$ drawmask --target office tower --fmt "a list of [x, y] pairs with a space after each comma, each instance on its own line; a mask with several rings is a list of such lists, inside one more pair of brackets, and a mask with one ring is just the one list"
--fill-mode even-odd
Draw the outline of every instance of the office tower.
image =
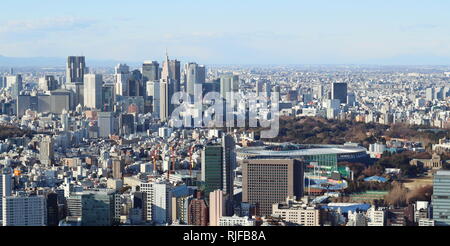
[[132, 114], [121, 114], [119, 118], [119, 134], [122, 135], [134, 134], [135, 132], [135, 124], [134, 115]]
[[[12, 184], [13, 186], [11, 175], [11, 169], [8, 168], [4, 168], [1, 173], [0, 178], [0, 193], [1, 197], [6, 197], [11, 196], [12, 190]], [[0, 211], [2, 211], [3, 205], [3, 204], [4, 203], [0, 202]], [[0, 213], [0, 222], [1, 222], [3, 217], [3, 213]]]
[[205, 145], [201, 155], [202, 159], [201, 166], [202, 174], [202, 179], [205, 183], [205, 189], [204, 191], [206, 196], [208, 196], [210, 192], [219, 189], [221, 190], [223, 187], [223, 168], [222, 166], [224, 162], [223, 159], [223, 150], [222, 146], [218, 145]]
[[317, 99], [321, 100], [324, 96], [324, 90], [323, 85], [319, 85], [315, 88], [316, 90], [315, 94], [316, 98]]
[[432, 212], [433, 216], [432, 217], [435, 221], [435, 226], [450, 226], [450, 171], [443, 170], [439, 170], [434, 174], [433, 183], [432, 208]]
[[133, 70], [131, 73], [127, 83], [128, 83], [128, 90], [129, 88], [128, 95], [125, 96], [135, 97], [140, 96], [144, 96], [144, 95], [146, 92], [145, 88], [143, 87], [142, 76], [141, 72], [138, 70]]
[[86, 74], [84, 77], [84, 106], [88, 108], [95, 109], [101, 109], [102, 107], [102, 89], [103, 79], [102, 75], [98, 74]]
[[85, 191], [79, 193], [75, 193], [71, 194], [67, 200], [68, 208], [68, 216], [74, 216], [81, 217], [81, 226], [112, 226], [115, 220], [116, 214], [116, 195], [114, 190], [110, 190], [104, 189], [105, 190]]
[[255, 205], [259, 211], [258, 215], [263, 216], [268, 216], [272, 214], [272, 205], [278, 203], [285, 201], [289, 197], [294, 196], [298, 198], [302, 197], [303, 193], [303, 179], [304, 173], [303, 164], [300, 160], [286, 159], [250, 159], [244, 161], [242, 167], [243, 182], [242, 201], [248, 203]]
[[332, 86], [331, 95], [331, 99], [335, 99], [340, 100], [340, 103], [343, 104], [347, 104], [347, 83], [333, 83]]
[[105, 112], [110, 112], [113, 110], [115, 99], [115, 88], [114, 84], [104, 84], [102, 87], [102, 97], [101, 95], [102, 101], [102, 106], [101, 110]]
[[149, 99], [152, 103], [152, 112], [155, 116], [159, 117], [160, 109], [160, 82], [158, 81], [148, 81], [147, 84], [147, 95]]
[[112, 175], [114, 179], [122, 179], [124, 170], [125, 168], [125, 162], [123, 160], [113, 159], [112, 162]]
[[6, 79], [6, 84], [9, 89], [11, 93], [12, 98], [17, 98], [22, 90], [23, 89], [23, 85], [22, 76], [20, 75], [15, 75], [13, 76], [7, 76]]
[[264, 80], [257, 80], [256, 82], [256, 86], [255, 91], [256, 89], [256, 95], [258, 96], [262, 96], [264, 84]]
[[209, 202], [210, 206], [209, 211], [209, 226], [218, 226], [220, 218], [225, 215], [224, 195], [222, 190], [215, 190], [209, 194]]
[[142, 207], [143, 213], [143, 217], [144, 221], [149, 222], [151, 222], [153, 217], [153, 205], [152, 207], [154, 190], [153, 188], [154, 182], [149, 182], [151, 183], [141, 183], [140, 186], [140, 192], [142, 192], [143, 196], [143, 209]]
[[128, 96], [129, 88], [128, 89], [129, 84], [128, 81], [131, 75], [130, 74], [129, 68], [130, 67], [125, 64], [118, 64], [115, 68], [115, 72], [114, 76], [115, 82], [115, 86], [116, 92], [115, 90], [116, 95], [124, 96]]
[[47, 225], [50, 226], [58, 226], [59, 220], [59, 213], [58, 198], [58, 194], [56, 193], [48, 193], [46, 197], [46, 203], [47, 213], [46, 211], [47, 217]]
[[162, 79], [160, 83], [160, 97], [159, 104], [160, 102], [159, 109], [159, 116], [161, 121], [164, 122], [168, 121], [171, 114], [170, 110], [171, 106], [171, 98], [169, 94], [169, 82], [166, 81]]
[[85, 56], [69, 56], [67, 60], [66, 73], [66, 83], [84, 83], [84, 75], [87, 71], [85, 60]]
[[69, 115], [67, 111], [67, 110], [64, 109], [62, 112], [61, 117], [61, 122], [62, 128], [64, 132], [68, 131], [70, 127], [69, 119]]
[[47, 136], [43, 137], [40, 143], [40, 160], [41, 164], [47, 166], [51, 166], [53, 163], [54, 156], [54, 152], [53, 148], [54, 144], [53, 138], [50, 136]]
[[111, 135], [113, 135], [115, 134], [114, 129], [114, 117], [112, 112], [99, 112], [97, 113], [98, 121], [99, 133], [99, 137], [103, 138], [107, 138]]
[[0, 76], [0, 88], [6, 88], [7, 87], [6, 84], [6, 77]]
[[50, 75], [46, 75], [46, 76], [39, 79], [39, 89], [40, 89], [44, 91], [52, 91], [58, 89], [58, 82], [55, 78], [54, 76]]
[[173, 95], [173, 93], [180, 91], [181, 73], [181, 69], [180, 62], [176, 60], [169, 60], [169, 58], [167, 54], [166, 55], [166, 59], [163, 63], [163, 66], [161, 74], [161, 79], [168, 81], [172, 91], [171, 91], [170, 95]]
[[156, 61], [145, 61], [142, 66], [142, 70], [143, 82], [145, 83], [151, 81], [159, 81], [160, 77], [159, 76], [159, 63]]
[[196, 197], [190, 201], [188, 213], [188, 223], [189, 225], [202, 226], [208, 226], [209, 218], [209, 214], [208, 207], [205, 201], [202, 197], [202, 195], [200, 191], [196, 193]]
[[223, 191], [225, 195], [233, 196], [233, 184], [234, 180], [233, 171], [236, 165], [235, 144], [233, 137], [229, 135], [224, 135], [222, 138], [222, 145], [206, 145], [202, 152], [202, 179], [205, 183], [206, 186], [205, 191], [205, 196], [208, 196], [210, 192], [218, 189]]
[[[185, 69], [185, 81], [186, 93], [188, 93], [192, 99], [193, 98], [194, 98], [196, 88], [200, 89], [199, 86], [203, 86], [205, 82], [206, 78], [206, 71], [205, 66], [199, 66], [198, 64], [194, 63], [187, 63]], [[198, 92], [201, 93], [203, 92]]]
[[220, 79], [220, 93], [222, 97], [222, 98], [227, 99], [227, 93], [237, 93], [239, 89], [239, 76], [231, 74], [225, 74], [227, 75], [222, 75]]
[[224, 134], [222, 137], [223, 158], [222, 171], [222, 188], [224, 195], [232, 197], [233, 195], [233, 188], [234, 178], [233, 171], [236, 167], [235, 143], [233, 136]]
[[153, 209], [152, 214], [152, 221], [157, 224], [166, 224], [172, 222], [172, 186], [168, 183], [163, 182], [161, 183], [155, 183], [153, 186], [153, 200], [152, 205]]
[[47, 217], [46, 216], [46, 202], [45, 197], [41, 196], [34, 196], [23, 194], [23, 195], [3, 197], [2, 202], [3, 226], [45, 226]]
[[435, 89], [433, 88], [427, 88], [426, 91], [426, 100], [429, 101], [433, 101], [435, 98]]

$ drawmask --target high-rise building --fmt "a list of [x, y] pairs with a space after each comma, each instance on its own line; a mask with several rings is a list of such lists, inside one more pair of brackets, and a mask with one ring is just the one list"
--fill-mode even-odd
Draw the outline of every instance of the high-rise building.
[[233, 197], [233, 184], [234, 180], [233, 171], [236, 165], [235, 144], [233, 137], [229, 135], [224, 135], [222, 138], [222, 145], [206, 145], [202, 152], [202, 179], [205, 183], [205, 195], [208, 196], [210, 192], [218, 189], [223, 191], [226, 196]]
[[244, 160], [242, 167], [243, 182], [242, 201], [247, 203], [254, 204], [259, 212], [256, 214], [263, 216], [267, 216], [272, 214], [272, 205], [278, 203], [285, 201], [289, 197], [295, 197], [300, 198], [303, 194], [303, 182], [304, 171], [303, 164], [301, 161], [294, 159], [251, 159], [247, 160]]
[[143, 63], [142, 68], [143, 82], [145, 83], [149, 81], [159, 81], [160, 77], [159, 76], [159, 63], [156, 61], [147, 61]]
[[102, 75], [98, 74], [86, 74], [84, 77], [84, 106], [88, 108], [95, 109], [101, 109], [102, 107], [102, 87], [103, 79]]
[[[220, 79], [220, 93], [222, 97], [222, 98], [227, 99], [227, 94], [230, 93], [237, 93], [239, 89], [239, 76], [231, 74], [225, 74], [227, 75], [222, 75]], [[232, 98], [229, 99], [232, 100]]]
[[125, 96], [127, 96], [129, 92], [129, 85], [128, 81], [131, 75], [130, 74], [129, 68], [130, 67], [125, 64], [118, 64], [115, 68], [115, 72], [114, 76], [115, 82], [115, 91], [116, 95]]
[[[5, 169], [1, 170], [0, 179], [0, 193], [1, 197], [6, 197], [11, 196], [12, 192], [12, 184], [13, 186], [11, 174], [11, 169], [7, 168], [3, 168]], [[0, 202], [0, 211], [2, 211], [3, 205], [3, 204], [4, 203]], [[3, 217], [3, 213], [0, 213], [0, 222], [1, 222]]]
[[84, 75], [87, 71], [85, 60], [85, 56], [69, 56], [67, 61], [66, 74], [66, 83], [83, 83], [84, 81]]
[[209, 205], [210, 203], [209, 212], [209, 226], [218, 226], [220, 218], [225, 215], [224, 195], [222, 190], [215, 190], [209, 194]]
[[112, 164], [113, 178], [116, 179], [122, 179], [125, 166], [125, 164], [123, 160], [114, 159], [112, 160]]
[[46, 203], [47, 213], [46, 211], [47, 217], [47, 225], [50, 226], [58, 226], [59, 220], [59, 213], [58, 198], [58, 194], [56, 193], [48, 193], [46, 197]]
[[50, 136], [45, 136], [47, 137], [43, 137], [40, 143], [40, 163], [46, 166], [51, 166], [53, 163], [54, 156], [54, 152], [53, 148], [54, 144], [53, 138]]
[[159, 109], [159, 117], [162, 122], [166, 122], [170, 119], [171, 111], [170, 113], [171, 103], [171, 98], [169, 92], [169, 82], [162, 79], [160, 83], [159, 82], [160, 88], [160, 97], [159, 104], [160, 102]]
[[6, 79], [6, 85], [9, 89], [13, 98], [17, 98], [22, 90], [23, 89], [23, 85], [22, 76], [20, 75], [16, 75], [12, 76], [7, 76]]
[[347, 83], [333, 83], [332, 86], [331, 95], [331, 99], [335, 99], [340, 100], [340, 103], [343, 104], [347, 104]]
[[206, 200], [202, 198], [202, 196], [201, 192], [197, 192], [196, 197], [190, 201], [188, 213], [188, 223], [189, 225], [202, 226], [208, 226], [209, 218], [209, 214], [208, 207], [205, 201]]
[[103, 138], [107, 138], [115, 133], [114, 128], [115, 130], [114, 123], [114, 117], [112, 112], [98, 112], [97, 117], [98, 117], [99, 137]]
[[45, 197], [41, 196], [35, 196], [23, 194], [23, 195], [12, 196], [2, 197], [2, 206], [3, 222], [2, 220], [3, 226], [45, 226], [47, 223], [47, 217], [46, 212], [47, 210]]
[[159, 117], [160, 109], [160, 82], [158, 81], [148, 81], [147, 84], [147, 95], [148, 99], [152, 102], [152, 111], [154, 115]]
[[438, 170], [434, 175], [433, 181], [432, 210], [433, 217], [432, 217], [435, 222], [435, 226], [450, 226], [450, 171], [442, 170]]
[[152, 221], [157, 224], [167, 224], [172, 222], [172, 186], [168, 183], [163, 182], [159, 183], [155, 183], [153, 186], [153, 197], [152, 208], [153, 206], [152, 217], [153, 217]]
[[[195, 94], [195, 89], [197, 88], [202, 90], [203, 84], [205, 83], [206, 77], [206, 70], [205, 66], [196, 64], [197, 63], [187, 63], [185, 69], [185, 82], [186, 92], [191, 96], [189, 97], [193, 98]], [[201, 91], [197, 93], [202, 93], [202, 91]]]
[[80, 193], [71, 194], [69, 198], [67, 199], [68, 213], [69, 216], [74, 216], [81, 217], [81, 226], [110, 226], [114, 223], [116, 215], [116, 194], [114, 190], [104, 189], [106, 190], [100, 190], [84, 191]]
[[44, 91], [52, 91], [58, 89], [58, 82], [55, 78], [55, 77], [51, 75], [47, 75], [39, 79], [39, 88]]

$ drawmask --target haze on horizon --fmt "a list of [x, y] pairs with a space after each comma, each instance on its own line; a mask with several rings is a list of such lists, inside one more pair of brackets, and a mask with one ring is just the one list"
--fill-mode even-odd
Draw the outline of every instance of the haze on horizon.
[[397, 64], [414, 65], [418, 64], [441, 65], [450, 65], [450, 17], [448, 13], [450, 2], [443, 0], [420, 1], [416, 0], [385, 1], [327, 0], [309, 1], [287, 0], [274, 1], [258, 0], [207, 0], [185, 1], [181, 0], [161, 1], [132, 0], [127, 2], [102, 0], [90, 1], [23, 0], [19, 1], [3, 0], [0, 18], [0, 55], [11, 57], [65, 57], [69, 55], [85, 55], [90, 59], [127, 61], [162, 60], [166, 49], [172, 57], [186, 61], [195, 61], [206, 64]]

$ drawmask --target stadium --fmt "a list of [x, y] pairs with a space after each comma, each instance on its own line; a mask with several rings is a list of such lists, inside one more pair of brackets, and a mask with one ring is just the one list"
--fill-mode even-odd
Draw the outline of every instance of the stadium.
[[310, 145], [306, 144], [276, 143], [266, 143], [265, 146], [247, 147], [240, 148], [236, 150], [237, 159], [240, 161], [247, 159], [299, 159], [305, 161], [306, 164], [305, 173], [311, 176], [316, 176], [331, 177], [334, 172], [338, 172], [343, 176], [348, 176], [349, 174], [348, 170], [344, 167], [338, 168], [337, 163], [345, 161], [350, 162], [359, 162], [365, 161], [370, 158], [367, 153], [367, 149], [354, 143], [347, 143], [343, 145]]

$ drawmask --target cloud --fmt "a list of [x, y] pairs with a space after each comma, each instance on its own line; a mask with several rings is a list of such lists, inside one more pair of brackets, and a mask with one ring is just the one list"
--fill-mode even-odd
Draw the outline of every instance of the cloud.
[[96, 22], [94, 20], [84, 19], [72, 17], [58, 17], [54, 18], [49, 18], [30, 20], [19, 20], [9, 21], [0, 25], [0, 33], [23, 34], [41, 32], [69, 31], [83, 29], [89, 27]]

